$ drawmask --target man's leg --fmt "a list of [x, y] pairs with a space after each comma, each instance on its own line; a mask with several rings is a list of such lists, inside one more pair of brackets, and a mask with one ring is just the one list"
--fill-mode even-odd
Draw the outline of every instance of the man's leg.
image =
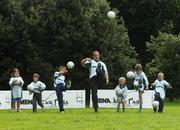
[[96, 112], [97, 112], [98, 106], [98, 101], [97, 92], [97, 88], [93, 88], [92, 91], [92, 95], [93, 107], [95, 111]]

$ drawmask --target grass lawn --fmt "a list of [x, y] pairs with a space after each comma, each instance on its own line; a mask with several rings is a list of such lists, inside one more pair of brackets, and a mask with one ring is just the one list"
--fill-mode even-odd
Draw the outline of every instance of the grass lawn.
[[140, 114], [137, 109], [126, 109], [125, 113], [121, 112], [117, 113], [115, 109], [100, 109], [98, 113], [94, 113], [92, 109], [86, 108], [88, 109], [66, 109], [66, 113], [58, 113], [57, 109], [50, 109], [43, 112], [32, 113], [32, 110], [24, 110], [20, 113], [12, 112], [9, 110], [0, 110], [0, 130], [180, 130], [180, 103], [166, 103], [164, 113], [153, 113], [151, 109], [146, 109]]

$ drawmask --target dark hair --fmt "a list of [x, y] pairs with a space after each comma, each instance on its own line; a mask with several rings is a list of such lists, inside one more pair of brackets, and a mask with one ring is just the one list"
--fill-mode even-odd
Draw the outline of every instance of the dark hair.
[[135, 70], [138, 71], [142, 71], [142, 65], [140, 64], [136, 64], [135, 66]]
[[14, 77], [15, 77], [14, 73], [19, 72], [20, 73], [19, 69], [18, 68], [14, 68], [12, 71], [11, 76]]

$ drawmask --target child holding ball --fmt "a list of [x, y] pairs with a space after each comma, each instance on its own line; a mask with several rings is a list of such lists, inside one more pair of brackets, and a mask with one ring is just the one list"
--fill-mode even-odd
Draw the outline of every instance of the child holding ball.
[[14, 68], [11, 75], [12, 77], [10, 79], [9, 84], [11, 87], [11, 97], [12, 95], [11, 102], [11, 109], [12, 111], [16, 110], [17, 112], [21, 112], [20, 107], [22, 96], [22, 89], [24, 82], [20, 75], [19, 69], [15, 68], [15, 70]]
[[32, 102], [33, 108], [33, 112], [37, 112], [37, 102], [38, 104], [41, 108], [43, 113], [44, 111], [44, 105], [42, 103], [42, 92], [46, 87], [46, 85], [40, 81], [39, 80], [40, 77], [39, 74], [35, 73], [34, 75], [33, 73], [33, 82], [31, 82], [30, 86], [34, 87], [33, 88], [33, 91], [31, 91], [33, 94], [33, 98]]
[[117, 103], [118, 101], [117, 108], [117, 112], [121, 111], [120, 110], [120, 104], [122, 104], [123, 112], [125, 112], [125, 98], [126, 98], [128, 93], [128, 89], [126, 85], [125, 86], [126, 80], [124, 77], [120, 77], [119, 79], [119, 83], [116, 87], [115, 90], [117, 97]]

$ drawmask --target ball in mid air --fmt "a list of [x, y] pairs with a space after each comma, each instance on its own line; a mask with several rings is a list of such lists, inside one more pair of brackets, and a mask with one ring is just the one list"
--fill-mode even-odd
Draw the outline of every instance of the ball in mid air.
[[75, 65], [74, 66], [74, 62], [70, 61], [67, 63], [67, 68], [69, 69], [73, 69]]
[[110, 11], [107, 13], [107, 17], [111, 19], [115, 18], [116, 15], [114, 11]]
[[128, 71], [130, 72], [127, 72], [126, 76], [129, 80], [130, 79], [134, 78], [134, 73], [132, 71]]

